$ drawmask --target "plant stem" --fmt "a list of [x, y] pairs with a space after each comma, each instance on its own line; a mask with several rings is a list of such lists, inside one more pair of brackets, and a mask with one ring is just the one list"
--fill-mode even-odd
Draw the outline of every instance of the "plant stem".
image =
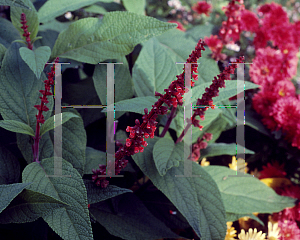
[[168, 117], [167, 123], [166, 124], [164, 128], [162, 134], [161, 132], [160, 138], [164, 137], [169, 128], [172, 121], [175, 116], [176, 111], [177, 107], [172, 106], [171, 112], [169, 116]]

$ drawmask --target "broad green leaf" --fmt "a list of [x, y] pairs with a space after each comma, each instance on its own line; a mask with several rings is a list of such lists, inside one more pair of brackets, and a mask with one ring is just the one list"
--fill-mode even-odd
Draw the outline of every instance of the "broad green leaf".
[[[248, 154], [252, 154], [256, 153], [248, 149], [245, 149], [245, 153], [243, 148], [242, 146], [241, 146], [237, 148], [237, 145], [239, 144], [233, 143], [229, 144], [223, 143], [211, 143], [213, 144], [209, 144], [206, 149], [201, 150], [201, 157], [222, 156], [220, 155], [234, 155], [243, 153]], [[237, 152], [237, 149], [241, 149], [241, 148], [243, 149], [241, 152]]]
[[103, 19], [95, 18], [87, 18], [81, 19], [71, 24], [67, 30], [61, 32], [58, 37], [52, 51], [51, 60], [58, 56], [92, 64], [96, 64], [107, 59], [116, 59], [124, 56], [133, 51], [134, 47], [138, 44], [162, 33], [176, 26], [173, 24], [160, 21], [154, 18], [127, 12], [114, 11], [106, 14]]
[[154, 37], [149, 40], [143, 44], [143, 47], [133, 67], [132, 72], [132, 76], [136, 93], [138, 97], [154, 96], [155, 92], [156, 91], [160, 93], [165, 94], [164, 89], [168, 88], [169, 86], [176, 77], [177, 74], [180, 74], [180, 69], [184, 66], [178, 66], [176, 63], [178, 56], [166, 46], [162, 44]]
[[155, 144], [153, 150], [153, 157], [156, 167], [158, 171], [161, 176], [164, 176], [169, 169], [173, 167], [178, 167], [180, 161], [184, 161], [184, 155], [183, 157], [184, 149], [184, 145], [182, 142], [177, 144], [176, 147], [174, 142], [172, 139], [164, 138], [160, 138]]
[[245, 214], [236, 214], [228, 212], [226, 212], [226, 222], [233, 222], [239, 220], [239, 218], [245, 217], [249, 217], [254, 220], [255, 220], [263, 226], [265, 226], [263, 222], [264, 221], [262, 221], [256, 216], [251, 213]]
[[[20, 55], [19, 51], [20, 45], [19, 43], [12, 43], [10, 47], [7, 50], [4, 57], [0, 71], [0, 112], [4, 120], [15, 120], [28, 125], [35, 130], [36, 124], [36, 115], [38, 111], [34, 106], [40, 104], [41, 102], [40, 96], [43, 95], [38, 91], [45, 88], [43, 81], [37, 79], [33, 72], [23, 60]], [[46, 121], [49, 118], [53, 107], [53, 96], [48, 96], [49, 103], [46, 104], [50, 111], [43, 113]], [[42, 79], [46, 79], [45, 74], [42, 72]]]
[[203, 169], [208, 172], [217, 184], [220, 191], [225, 206], [226, 212], [238, 214], [246, 214], [255, 212], [264, 213], [272, 213], [281, 211], [285, 208], [289, 207], [293, 207], [295, 204], [295, 199], [288, 197], [277, 195], [275, 191], [271, 188], [267, 186], [256, 178], [248, 174], [245, 174], [250, 177], [231, 177], [228, 175], [236, 175], [236, 171], [230, 169], [226, 167], [220, 166], [208, 166]]
[[42, 31], [51, 30], [60, 32], [66, 29], [73, 23], [72, 21], [66, 22], [61, 22], [55, 19], [53, 19], [53, 20], [42, 25], [39, 25], [39, 31]]
[[[242, 81], [243, 83], [243, 80], [225, 80], [225, 88], [221, 88], [218, 96], [214, 98], [214, 103], [218, 103], [224, 100], [228, 100], [229, 98], [234, 96], [241, 92], [237, 92], [237, 81]], [[254, 89], [259, 87], [259, 85], [253, 83], [248, 81], [245, 81], [244, 90]]]
[[[120, 238], [128, 240], [149, 240], [165, 238], [178, 238], [179, 236], [174, 233], [168, 228], [165, 225], [165, 224], [158, 219], [154, 217], [144, 205], [139, 198], [132, 193], [125, 193], [113, 198], [103, 202], [91, 205], [90, 210], [100, 224], [106, 228], [109, 233]], [[111, 206], [114, 206], [113, 210], [111, 210]]]
[[1, 120], [0, 123], [0, 127], [1, 127], [7, 130], [14, 132], [26, 134], [28, 135], [35, 136], [33, 129], [29, 126], [28, 125], [18, 121], [12, 120]]
[[61, 118], [60, 123], [60, 124], [56, 126], [63, 124], [69, 120], [74, 117], [76, 117], [78, 118], [79, 116], [73, 113], [69, 112], [63, 112], [65, 113], [56, 114], [56, 115], [51, 117], [50, 119], [49, 117], [41, 127], [40, 132], [40, 136], [41, 136], [45, 133], [55, 128], [54, 124], [55, 122], [55, 118]]
[[66, 205], [66, 203], [43, 194], [26, 189], [24, 189], [10, 204], [0, 215], [0, 224], [17, 223], [21, 223], [32, 222], [36, 220], [40, 217], [45, 216], [50, 213], [55, 209], [60, 208]]
[[[215, 104], [222, 102], [220, 101], [227, 100], [241, 92], [237, 92], [237, 81], [242, 82], [242, 80], [225, 80], [225, 88], [219, 88], [219, 96], [213, 98], [214, 105]], [[194, 103], [195, 101], [196, 103], [198, 98], [202, 98], [203, 93], [205, 92], [205, 88], [210, 86], [211, 82], [206, 82], [192, 88], [192, 100], [190, 100]], [[246, 90], [253, 89], [258, 87], [259, 86], [251, 82], [245, 81], [245, 86], [244, 90]]]
[[0, 5], [8, 6], [17, 7], [28, 9], [31, 9], [30, 6], [28, 6], [26, 1], [24, 0], [0, 0]]
[[62, 126], [62, 158], [72, 164], [74, 168], [78, 171], [81, 176], [83, 175], [84, 167], [86, 162], [85, 155], [86, 145], [87, 139], [86, 132], [84, 128], [83, 121], [79, 113], [75, 109], [71, 109], [63, 108], [61, 113], [71, 112], [79, 117], [72, 118], [66, 122]]
[[204, 37], [209, 37], [212, 33], [212, 29], [213, 31], [214, 25], [212, 24], [207, 22], [207, 23], [201, 25], [197, 25], [191, 28], [186, 31], [186, 34], [192, 37], [195, 41], [199, 41], [200, 38], [204, 40]]
[[106, 165], [106, 152], [103, 152], [90, 147], [86, 147], [86, 163], [84, 169], [84, 174], [93, 174], [92, 171], [92, 169], [97, 169], [99, 168], [99, 164], [104, 165]]
[[[197, 43], [199, 39], [196, 41], [188, 34], [177, 29], [173, 29], [157, 37], [157, 38], [161, 44], [167, 47], [177, 56], [176, 61], [178, 63], [185, 63], [190, 54], [192, 50], [194, 50]], [[206, 46], [205, 51], [200, 52], [202, 56], [198, 60], [198, 72], [199, 80], [195, 82], [195, 86], [203, 82], [212, 82], [213, 78], [220, 73], [217, 62], [208, 56], [211, 52]], [[183, 70], [184, 64], [177, 64], [179, 68]], [[174, 76], [174, 80], [176, 80], [176, 76]], [[181, 70], [180, 74], [183, 71]]]
[[168, 198], [187, 220], [198, 236], [204, 239], [224, 239], [226, 234], [226, 220], [225, 211], [221, 196], [218, 187], [213, 179], [199, 164], [192, 162], [192, 175], [197, 175], [200, 177], [175, 177], [184, 175], [184, 161], [180, 162], [179, 167], [173, 167], [162, 177], [157, 170], [152, 155], [154, 145], [157, 140], [157, 136], [153, 139], [148, 139], [148, 144], [143, 153], [139, 153], [132, 156], [134, 160], [144, 174], [148, 176], [155, 186], [167, 196]]
[[[115, 103], [115, 111], [123, 111], [139, 113], [144, 115], [144, 109], [147, 108], [148, 110], [148, 112], [150, 112], [154, 103], [158, 101], [158, 99], [152, 96], [149, 96], [145, 97], [140, 97], [124, 100], [117, 103]], [[107, 112], [106, 108], [101, 111], [103, 112]]]
[[85, 11], [88, 12], [99, 14], [103, 14], [103, 15], [107, 13], [107, 10], [105, 8], [94, 4], [94, 5], [89, 6], [84, 8]]
[[[108, 93], [108, 95], [115, 94], [115, 104], [123, 100], [131, 99], [133, 95], [133, 88], [131, 75], [129, 69], [128, 63], [126, 57], [122, 57], [116, 60], [117, 63], [123, 63], [121, 64], [114, 64], [115, 68], [114, 76], [115, 86], [115, 91], [111, 93]], [[107, 98], [107, 64], [100, 64], [96, 65], [93, 76], [93, 80], [95, 89], [100, 100], [103, 105], [107, 104], [106, 98]], [[125, 111], [115, 112], [115, 119], [117, 119], [125, 113]]]
[[4, 18], [0, 18], [0, 24], [1, 28], [0, 35], [0, 43], [7, 48], [9, 48], [12, 42], [17, 39], [21, 40], [21, 37], [18, 31], [11, 22]]
[[1, 146], [0, 149], [0, 185], [3, 184], [9, 184], [14, 183], [19, 181], [20, 171], [20, 165], [18, 159], [7, 149], [3, 146]]
[[32, 183], [29, 182], [27, 183], [17, 183], [5, 185], [0, 185], [0, 200], [1, 198], [0, 205], [0, 213], [4, 210], [17, 195], [22, 192], [22, 190], [26, 187]]
[[46, 64], [51, 54], [51, 49], [47, 46], [43, 46], [38, 48], [33, 51], [25, 47], [21, 47], [19, 50], [22, 58], [34, 73], [39, 80], [41, 73], [44, 70], [45, 62]]
[[84, 182], [87, 190], [87, 195], [88, 203], [91, 204], [97, 203], [119, 195], [122, 194], [126, 193], [130, 193], [133, 191], [132, 190], [124, 188], [121, 188], [117, 186], [112, 185], [108, 185], [107, 188], [105, 188], [103, 189], [96, 186], [95, 183], [90, 180], [85, 180], [84, 178]]
[[[41, 22], [44, 23], [48, 22], [65, 13], [71, 11], [69, 12], [74, 11], [86, 6], [99, 2], [99, 0], [66, 0], [62, 1], [58, 0], [49, 0], [45, 2], [45, 4], [39, 9], [38, 14], [40, 20], [41, 18]], [[103, 2], [110, 2], [112, 1], [106, 0], [100, 0]]]
[[66, 203], [70, 205], [55, 210], [43, 217], [43, 218], [54, 231], [61, 237], [66, 240], [72, 240], [76, 239], [81, 240], [92, 240], [93, 237], [88, 208], [87, 193], [85, 186], [80, 174], [74, 169], [70, 163], [62, 159], [62, 177], [51, 177], [54, 173], [54, 158], [50, 158], [46, 159], [43, 159], [40, 164], [35, 162], [27, 165], [22, 174], [22, 182], [34, 182], [26, 189], [28, 189], [44, 194]]
[[145, 10], [146, 0], [122, 0], [123, 4], [127, 11], [139, 14], [145, 15]]
[[5, 46], [0, 43], [0, 66], [1, 64], [1, 63], [4, 57], [6, 50], [7, 50]]
[[24, 7], [11, 6], [10, 9], [10, 15], [12, 23], [14, 26], [19, 32], [23, 40], [26, 40], [26, 37], [23, 36], [24, 32], [25, 31], [21, 28], [22, 24], [20, 22], [21, 14], [24, 13], [26, 14], [26, 21], [27, 21], [26, 25], [28, 25], [28, 32], [30, 32], [30, 39], [33, 40], [36, 36], [38, 32], [39, 23], [39, 19], [38, 14], [33, 4], [30, 0], [22, 0], [26, 6], [30, 7], [32, 9], [24, 9]]
[[[214, 121], [221, 113], [222, 112], [221, 109], [218, 108], [212, 109], [211, 108], [205, 111], [205, 119], [202, 121], [200, 120], [200, 125], [204, 127], [208, 125]], [[176, 130], [175, 128], [178, 138], [182, 132], [187, 124], [185, 123], [184, 125], [184, 113], [183, 108], [184, 107], [180, 106], [176, 116], [174, 119], [174, 121], [176, 125]], [[193, 128], [193, 133], [198, 135], [200, 130], [199, 128]], [[199, 115], [195, 118], [199, 120], [200, 119]]]

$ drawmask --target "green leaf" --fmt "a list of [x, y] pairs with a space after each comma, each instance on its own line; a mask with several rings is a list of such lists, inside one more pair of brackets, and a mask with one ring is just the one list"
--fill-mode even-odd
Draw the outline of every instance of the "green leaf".
[[176, 77], [177, 74], [180, 74], [180, 69], [184, 66], [179, 66], [175, 63], [178, 56], [166, 46], [162, 44], [154, 37], [149, 40], [143, 44], [143, 47], [133, 67], [132, 72], [132, 76], [136, 93], [138, 97], [154, 96], [155, 91], [165, 94], [164, 89], [168, 88], [171, 83]]
[[0, 66], [1, 64], [1, 63], [4, 57], [6, 50], [7, 50], [5, 46], [0, 43]]
[[42, 25], [39, 25], [39, 31], [53, 30], [54, 31], [60, 32], [67, 29], [73, 22], [72, 21], [68, 22], [61, 22], [55, 19], [53, 19], [53, 20]]
[[0, 123], [0, 127], [1, 127], [7, 130], [14, 132], [26, 134], [28, 135], [35, 136], [33, 129], [29, 126], [28, 125], [18, 121], [12, 120], [1, 120]]
[[84, 174], [93, 174], [92, 171], [92, 169], [97, 169], [99, 168], [99, 164], [104, 165], [106, 165], [106, 152], [103, 152], [90, 147], [86, 147], [86, 163], [84, 169]]
[[105, 8], [94, 4], [94, 5], [89, 6], [84, 8], [85, 11], [88, 12], [99, 14], [102, 14], [103, 15], [107, 13], [107, 12]]
[[28, 183], [17, 183], [5, 185], [0, 185], [0, 200], [1, 198], [0, 207], [0, 213], [4, 210], [17, 195], [22, 192], [22, 190], [26, 187], [31, 184], [30, 182]]
[[23, 36], [24, 32], [24, 30], [20, 27], [22, 26], [20, 18], [21, 18], [21, 14], [24, 13], [26, 14], [26, 21], [27, 21], [26, 25], [28, 25], [28, 32], [30, 32], [30, 38], [33, 39], [35, 38], [38, 32], [39, 23], [39, 19], [38, 14], [31, 0], [22, 0], [26, 6], [27, 6], [32, 9], [24, 9], [24, 7], [11, 6], [10, 9], [10, 15], [12, 23], [14, 26], [19, 32], [23, 40], [26, 40], [26, 37]]
[[[21, 122], [28, 125], [35, 130], [36, 124], [36, 115], [38, 110], [33, 106], [41, 103], [39, 90], [43, 89], [44, 85], [42, 81], [37, 79], [33, 72], [23, 60], [20, 55], [19, 51], [20, 45], [19, 43], [12, 43], [10, 47], [7, 50], [4, 57], [0, 71], [0, 112], [4, 120], [13, 120]], [[51, 110], [43, 114], [46, 121], [51, 113], [53, 106], [53, 96], [48, 96], [49, 103], [45, 105]], [[45, 74], [42, 72], [42, 78], [46, 79]]]
[[207, 22], [206, 24], [198, 25], [195, 26], [190, 29], [189, 28], [186, 32], [187, 35], [191, 36], [194, 40], [198, 42], [200, 38], [204, 40], [204, 37], [209, 37], [212, 33], [214, 26], [213, 24]]
[[[239, 81], [239, 84], [244, 81], [240, 80], [225, 80], [225, 88], [219, 88], [219, 96], [213, 98], [213, 100], [214, 104], [219, 103], [222, 101], [227, 100], [231, 97], [232, 97], [236, 95], [241, 91], [237, 92], [237, 81]], [[205, 92], [205, 88], [210, 86], [212, 82], [206, 82], [194, 87], [192, 90], [192, 98], [191, 102], [196, 103], [198, 98], [202, 98], [203, 93]], [[244, 90], [246, 90], [253, 89], [258, 87], [259, 86], [251, 82], [245, 81], [245, 86]]]
[[21, 37], [18, 31], [11, 22], [4, 18], [0, 18], [1, 31], [0, 32], [0, 43], [7, 48], [9, 48], [12, 42], [17, 39], [21, 40]]
[[[226, 81], [225, 79], [225, 88], [221, 88], [218, 96], [213, 99], [214, 103], [218, 103], [224, 100], [228, 100], [231, 97], [236, 95], [241, 92], [239, 91], [237, 91], [237, 83], [238, 81], [242, 81], [242, 85], [243, 84], [243, 80], [228, 80]], [[248, 81], [245, 81], [244, 91], [246, 90], [258, 88], [260, 86], [258, 85]]]
[[50, 47], [46, 46], [43, 46], [38, 48], [33, 51], [25, 47], [21, 47], [19, 50], [22, 58], [34, 73], [39, 80], [41, 73], [44, 70], [45, 62], [46, 64], [51, 54], [51, 50]]
[[167, 196], [168, 198], [187, 220], [198, 236], [204, 239], [224, 239], [226, 234], [226, 226], [225, 211], [221, 196], [217, 185], [210, 175], [206, 173], [200, 165], [192, 161], [192, 175], [197, 175], [200, 177], [176, 177], [176, 175], [184, 175], [184, 161], [180, 162], [179, 167], [173, 167], [162, 177], [157, 170], [152, 155], [154, 145], [157, 140], [157, 136], [153, 139], [148, 139], [148, 145], [143, 152], [132, 156], [134, 160], [144, 174], [148, 176], [155, 186]]
[[121, 194], [128, 193], [132, 193], [132, 190], [124, 188], [121, 188], [117, 186], [112, 185], [108, 185], [107, 188], [105, 188], [103, 189], [96, 186], [95, 183], [90, 180], [85, 180], [84, 178], [84, 182], [87, 190], [87, 195], [88, 203], [91, 204], [97, 203], [119, 195]]
[[84, 128], [83, 121], [79, 113], [75, 109], [71, 109], [63, 108], [61, 113], [71, 112], [79, 117], [73, 118], [66, 122], [62, 126], [62, 158], [72, 164], [74, 168], [78, 171], [81, 176], [83, 175], [84, 167], [86, 162], [85, 155], [86, 145], [87, 139], [86, 132]]
[[[164, 238], [178, 238], [178, 236], [165, 226], [165, 224], [153, 216], [149, 211], [144, 205], [138, 197], [131, 193], [125, 193], [106, 201], [99, 203], [91, 205], [90, 210], [100, 224], [106, 228], [109, 233], [120, 238], [128, 240], [150, 240]], [[115, 209], [111, 210], [111, 205], [113, 205]]]
[[[115, 64], [114, 81], [115, 79], [115, 104], [123, 100], [131, 99], [133, 95], [133, 88], [131, 76], [129, 69], [128, 63], [126, 57], [122, 57], [115, 62], [120, 63], [124, 64]], [[107, 64], [101, 64], [100, 65], [96, 65], [93, 76], [93, 80], [95, 89], [100, 100], [102, 104], [107, 104], [106, 97], [107, 99]], [[117, 119], [126, 112], [125, 111], [115, 112], [115, 119]]]
[[[44, 23], [48, 22], [65, 13], [71, 11], [69, 12], [74, 11], [86, 6], [99, 2], [99, 0], [66, 0], [62, 1], [58, 0], [49, 0], [39, 9], [38, 14], [40, 20], [41, 18], [41, 22]], [[103, 1], [108, 2], [110, 1], [101, 0]]]
[[87, 18], [81, 19], [71, 24], [67, 30], [61, 32], [58, 37], [52, 51], [51, 59], [58, 56], [92, 64], [96, 64], [107, 59], [116, 59], [124, 56], [133, 51], [134, 47], [138, 44], [162, 33], [176, 26], [173, 24], [160, 21], [154, 18], [127, 12], [114, 11], [106, 14], [103, 19], [95, 18]]
[[0, 146], [0, 184], [9, 184], [14, 183], [19, 181], [20, 171], [20, 165], [18, 160], [8, 149], [3, 146]]
[[43, 217], [43, 218], [54, 231], [61, 237], [66, 240], [72, 240], [76, 239], [81, 240], [93, 240], [92, 230], [90, 221], [87, 198], [87, 192], [83, 181], [79, 173], [74, 169], [70, 163], [62, 159], [62, 177], [51, 177], [54, 173], [54, 158], [50, 158], [46, 159], [43, 159], [40, 164], [35, 162], [27, 165], [22, 174], [22, 182], [34, 182], [26, 189], [29, 189], [44, 194], [66, 203], [70, 205], [55, 210]]
[[245, 153], [244, 150], [240, 152], [237, 152], [237, 149], [241, 149], [243, 148], [242, 146], [238, 147], [236, 147], [240, 144], [233, 143], [229, 144], [223, 143], [211, 143], [213, 144], [209, 144], [206, 149], [202, 149], [201, 152], [201, 157], [222, 156], [220, 155], [234, 155], [243, 153], [248, 154], [252, 154], [256, 153], [248, 149], [245, 149]]
[[40, 217], [45, 216], [50, 213], [55, 209], [63, 207], [68, 204], [63, 202], [46, 195], [26, 189], [24, 189], [10, 204], [0, 215], [0, 224], [17, 223], [21, 223], [32, 222], [36, 220]]
[[[148, 96], [146, 97], [139, 97], [125, 100], [115, 103], [115, 111], [122, 111], [139, 113], [144, 115], [144, 109], [147, 108], [149, 113], [152, 108], [152, 106], [156, 101], [157, 103], [158, 99], [152, 96]], [[102, 112], [107, 112], [107, 109], [103, 109]]]
[[265, 226], [263, 222], [264, 221], [262, 221], [257, 217], [251, 213], [245, 214], [238, 214], [227, 212], [226, 213], [226, 222], [232, 222], [236, 221], [240, 218], [245, 217], [249, 217], [254, 220], [255, 220], [263, 226]]
[[182, 142], [179, 143], [175, 146], [174, 140], [166, 138], [160, 138], [155, 144], [153, 150], [153, 158], [157, 169], [160, 175], [163, 176], [166, 174], [167, 170], [171, 169], [173, 167], [178, 167], [179, 165], [179, 161], [184, 161], [184, 155], [183, 157], [184, 149], [184, 143]]
[[0, 0], [0, 5], [8, 6], [17, 7], [28, 9], [31, 9], [30, 6], [27, 6], [27, 2], [24, 0]]
[[58, 126], [63, 124], [69, 120], [74, 117], [76, 117], [78, 118], [79, 116], [73, 113], [69, 112], [63, 112], [65, 113], [56, 114], [56, 115], [51, 117], [50, 119], [49, 117], [41, 127], [40, 132], [40, 136], [41, 136], [45, 133], [55, 128], [54, 123], [55, 125], [55, 118], [59, 118], [60, 116], [61, 120], [59, 122], [60, 124], [56, 126]]
[[146, 0], [122, 0], [123, 4], [127, 11], [139, 14], [145, 15], [145, 12]]
[[288, 197], [277, 195], [275, 191], [271, 188], [267, 186], [256, 178], [248, 174], [245, 174], [250, 177], [229, 177], [229, 175], [236, 175], [236, 171], [222, 166], [208, 166], [203, 169], [208, 172], [217, 184], [220, 191], [225, 206], [226, 212], [238, 214], [246, 214], [255, 212], [264, 213], [272, 213], [281, 211], [285, 208], [289, 207], [293, 207], [295, 204], [295, 199]]

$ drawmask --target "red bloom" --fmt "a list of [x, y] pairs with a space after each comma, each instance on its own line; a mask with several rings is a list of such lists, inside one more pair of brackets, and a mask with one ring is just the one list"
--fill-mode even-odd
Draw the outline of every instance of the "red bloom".
[[272, 166], [270, 163], [267, 163], [267, 167], [265, 166], [263, 166], [263, 170], [259, 172], [261, 173], [260, 174], [259, 179], [270, 178], [281, 178], [285, 177], [286, 173], [283, 168], [284, 164], [283, 164], [279, 166], [278, 162], [274, 162]]
[[261, 28], [260, 28], [256, 31], [255, 36], [253, 42], [253, 43], [255, 47], [255, 49], [264, 48], [265, 48], [268, 40], [268, 36], [266, 32]]
[[269, 87], [276, 82], [276, 81], [281, 80], [281, 71], [280, 73], [282, 58], [282, 54], [278, 51], [269, 47], [268, 47], [264, 49], [258, 49], [256, 53], [256, 57], [253, 60], [253, 64], [251, 65], [249, 73], [252, 81], [257, 84], [261, 85], [263, 87], [261, 88], [268, 87]]
[[[300, 201], [297, 205], [292, 208], [287, 208], [283, 210], [282, 215], [283, 219], [285, 219], [295, 221], [299, 221], [300, 219]], [[297, 185], [290, 185], [286, 186], [282, 189], [278, 190], [280, 191], [279, 194], [283, 196], [286, 196], [298, 199], [300, 199], [300, 187]]]
[[202, 14], [203, 13], [207, 16], [209, 16], [209, 14], [211, 11], [212, 5], [209, 4], [205, 1], [200, 1], [196, 3], [192, 8], [192, 10], [198, 13], [198, 14]]
[[281, 127], [287, 134], [287, 138], [289, 138], [295, 134], [295, 128], [299, 122], [300, 116], [300, 100], [294, 97], [285, 97], [277, 100], [273, 107], [273, 111], [269, 115], [273, 116], [279, 127]]
[[217, 35], [212, 35], [209, 37], [205, 37], [204, 40], [206, 44], [212, 52], [212, 58], [217, 61], [220, 60], [224, 60], [226, 59], [226, 55], [222, 53], [221, 52], [223, 48], [223, 44], [221, 40], [219, 39]]
[[300, 230], [298, 227], [296, 222], [294, 221], [283, 220], [282, 222], [281, 219], [278, 223], [278, 227], [280, 228], [280, 233], [281, 235], [279, 239], [282, 240], [295, 240], [300, 239]]
[[176, 23], [178, 25], [176, 29], [178, 29], [182, 31], [186, 31], [186, 30], [180, 22], [173, 20], [169, 20], [168, 22], [172, 23]]
[[244, 10], [242, 11], [241, 12], [241, 18], [240, 22], [241, 26], [241, 30], [255, 32], [258, 30], [259, 26], [259, 24], [257, 16], [252, 12], [248, 10]]

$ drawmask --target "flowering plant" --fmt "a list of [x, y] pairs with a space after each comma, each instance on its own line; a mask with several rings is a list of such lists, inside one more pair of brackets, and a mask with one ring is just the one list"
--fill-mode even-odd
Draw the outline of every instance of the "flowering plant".
[[[263, 223], [256, 213], [272, 214], [280, 212], [280, 220], [299, 221], [297, 195], [290, 193], [295, 191], [294, 187], [278, 189], [262, 180], [268, 178], [283, 178], [287, 176], [285, 169], [279, 166], [268, 165], [261, 171], [245, 165], [244, 160], [234, 158], [229, 166], [223, 162], [226, 155], [243, 154], [255, 157], [255, 152], [236, 143], [221, 140], [236, 127], [237, 104], [231, 99], [242, 92], [236, 85], [244, 84], [244, 90], [253, 91], [261, 86], [262, 78], [252, 82], [241, 79], [236, 80], [235, 69], [240, 68], [246, 60], [243, 54], [237, 54], [230, 59], [223, 51], [224, 46], [238, 40], [243, 29], [254, 30], [239, 15], [244, 9], [242, 1], [232, 1], [224, 8], [226, 20], [220, 28], [219, 34], [209, 38], [212, 30], [203, 35], [201, 27], [208, 27], [190, 18], [204, 13], [207, 20], [215, 9], [209, 3], [199, 2], [182, 6], [180, 1], [170, 1], [164, 4], [150, 2], [145, 5], [127, 0], [118, 2], [65, 0], [64, 5], [56, 0], [40, 1], [23, 0], [5, 2], [9, 7], [9, 14], [0, 18], [0, 23], [4, 30], [0, 32], [0, 112], [1, 116], [0, 181], [0, 239], [36, 238], [41, 239], [211, 239], [234, 239], [237, 225], [231, 225], [244, 217], [249, 217]], [[284, 63], [286, 67], [281, 75], [290, 76], [294, 73], [292, 60], [296, 51], [292, 46], [288, 46]], [[261, 240], [266, 234], [255, 230], [242, 229], [237, 237], [244, 240], [253, 237]], [[188, 19], [182, 22], [185, 27], [174, 24], [165, 12], [173, 13], [179, 11]], [[269, 237], [278, 237], [275, 215], [271, 215]], [[283, 84], [278, 89], [278, 94], [295, 97], [290, 87]], [[156, 20], [152, 7], [154, 3], [161, 14], [165, 19]], [[289, 134], [296, 119], [291, 124], [279, 125]], [[279, 221], [280, 227], [287, 232], [286, 222]], [[116, 151], [111, 157], [108, 149], [116, 147]], [[218, 66], [216, 59], [223, 60], [224, 66]], [[113, 111], [114, 115], [112, 123], [108, 121]], [[268, 62], [265, 71], [271, 70]], [[113, 94], [114, 104], [109, 103]], [[276, 91], [270, 97], [277, 98]], [[279, 110], [272, 115], [276, 119]], [[265, 14], [270, 11], [262, 7]], [[243, 175], [236, 178], [238, 171]], [[115, 81], [115, 89], [110, 86]]]

